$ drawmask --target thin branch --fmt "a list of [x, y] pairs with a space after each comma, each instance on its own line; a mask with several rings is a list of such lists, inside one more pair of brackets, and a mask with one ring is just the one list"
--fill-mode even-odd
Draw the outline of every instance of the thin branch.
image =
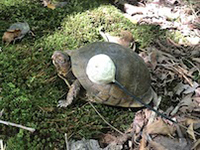
[[104, 119], [104, 118], [98, 111], [95, 107], [90, 101], [89, 103], [95, 111], [107, 125], [108, 125], [113, 129], [122, 135], [123, 135], [125, 134], [113, 126], [108, 122]]
[[5, 150], [5, 146], [3, 144], [3, 140], [0, 140], [0, 146], [1, 150]]
[[65, 138], [66, 146], [66, 150], [70, 150], [69, 147], [68, 139], [67, 134], [66, 132], [65, 134]]
[[36, 130], [33, 128], [27, 127], [17, 124], [11, 122], [7, 122], [2, 120], [0, 120], [0, 123], [4, 124], [10, 126], [8, 125], [20, 128], [27, 130], [31, 132], [34, 132]]
[[3, 108], [0, 112], [0, 116], [1, 118], [4, 112], [4, 109]]

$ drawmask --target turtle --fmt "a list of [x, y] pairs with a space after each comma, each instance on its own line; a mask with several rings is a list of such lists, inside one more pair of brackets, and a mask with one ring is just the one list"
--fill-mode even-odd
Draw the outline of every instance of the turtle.
[[[142, 104], [137, 102], [133, 98], [128, 95], [120, 88], [116, 84], [112, 83], [99, 84], [91, 81], [88, 77], [86, 71], [89, 60], [93, 57], [97, 55], [102, 54], [109, 56], [113, 61], [116, 67], [116, 74], [115, 78], [121, 84], [130, 92], [134, 95], [138, 97], [147, 104], [149, 104], [153, 98], [153, 90], [151, 87], [151, 82], [150, 73], [145, 63], [141, 57], [136, 53], [130, 49], [122, 46], [118, 44], [109, 42], [95, 42], [88, 45], [82, 47], [76, 50], [55, 51], [52, 56], [52, 61], [56, 69], [58, 74], [61, 78], [65, 80], [69, 88], [67, 99], [64, 101], [59, 101], [58, 106], [65, 107], [71, 104], [73, 100], [78, 96], [81, 86], [86, 91], [88, 99], [85, 99], [92, 102], [99, 103], [113, 106], [126, 107], [142, 107]], [[70, 72], [73, 77], [73, 81], [71, 83], [67, 81], [67, 77]]]

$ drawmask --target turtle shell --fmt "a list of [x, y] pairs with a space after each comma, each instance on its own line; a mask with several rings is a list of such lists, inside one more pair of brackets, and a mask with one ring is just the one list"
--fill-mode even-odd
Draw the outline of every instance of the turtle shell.
[[109, 105], [125, 107], [141, 107], [141, 104], [137, 102], [131, 97], [125, 94], [118, 86], [113, 83], [105, 84], [96, 84], [90, 81], [86, 73], [86, 69], [88, 62], [90, 58], [98, 54], [104, 54], [109, 56], [113, 61], [116, 67], [116, 80], [122, 84], [126, 89], [136, 96], [142, 99], [145, 103], [149, 103], [152, 98], [152, 90], [150, 86], [151, 83], [149, 70], [148, 69], [142, 58], [130, 49], [124, 47], [120, 45], [115, 43], [103, 42], [96, 42], [91, 44], [74, 51], [70, 53], [72, 64], [72, 70], [74, 74], [80, 82], [81, 84], [87, 92], [90, 97], [94, 102], [101, 103]]

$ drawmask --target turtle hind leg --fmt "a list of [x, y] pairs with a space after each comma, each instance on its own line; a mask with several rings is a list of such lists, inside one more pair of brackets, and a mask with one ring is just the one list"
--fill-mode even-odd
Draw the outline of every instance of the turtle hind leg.
[[69, 89], [69, 92], [68, 92], [66, 100], [60, 100], [58, 103], [58, 107], [66, 107], [71, 104], [74, 99], [79, 95], [81, 86], [80, 82], [77, 80], [75, 80], [72, 84]]

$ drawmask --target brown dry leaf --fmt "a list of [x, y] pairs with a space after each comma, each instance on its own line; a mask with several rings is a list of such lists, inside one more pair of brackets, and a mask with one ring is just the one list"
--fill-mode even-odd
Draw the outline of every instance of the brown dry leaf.
[[153, 141], [149, 141], [150, 146], [155, 150], [166, 150], [166, 148], [164, 147], [159, 143]]
[[158, 143], [162, 145], [162, 146], [166, 148], [166, 150], [190, 150], [191, 148], [191, 142], [188, 138], [187, 140], [183, 138], [183, 140], [182, 138], [180, 142], [178, 139], [174, 138], [173, 139], [169, 137], [165, 136], [156, 136], [153, 140]]
[[193, 123], [191, 123], [188, 128], [187, 131], [187, 132], [191, 138], [195, 141], [196, 141], [196, 139], [193, 128]]
[[155, 69], [157, 65], [157, 62], [158, 52], [155, 50], [154, 49], [150, 55], [150, 58], [153, 71]]
[[101, 31], [101, 30], [100, 28], [99, 32], [101, 36], [102, 36], [105, 41], [110, 42], [117, 43], [123, 46], [128, 48], [131, 47], [134, 42], [134, 39], [132, 33], [128, 31], [121, 31], [120, 36], [121, 37], [115, 36], [113, 36], [108, 33], [105, 33]]
[[200, 120], [198, 119], [186, 118], [184, 122], [187, 124], [185, 125], [188, 125], [198, 123], [200, 122]]
[[17, 29], [16, 30], [4, 32], [4, 34], [2, 38], [2, 41], [8, 43], [8, 44], [12, 42], [13, 41], [15, 41], [13, 40], [21, 34], [21, 30]]
[[151, 111], [147, 109], [143, 109], [145, 110], [138, 111], [135, 116], [132, 126], [133, 126], [134, 133], [136, 133], [136, 134], [140, 132], [143, 127], [147, 124], [148, 120], [149, 117], [150, 119], [151, 113], [153, 111]]
[[190, 87], [188, 84], [184, 84], [182, 82], [178, 83], [174, 89], [173, 88], [174, 92], [176, 92], [177, 95], [179, 95], [186, 89]]
[[116, 145], [120, 144], [120, 145], [125, 143], [127, 140], [128, 136], [126, 134], [118, 136], [117, 136], [107, 133], [108, 134], [103, 134], [102, 138], [101, 136], [101, 141], [100, 141], [103, 145], [107, 144], [106, 145], [112, 144]]
[[196, 138], [194, 133], [194, 129], [192, 128], [194, 128], [194, 124], [200, 123], [200, 120], [198, 119], [186, 118], [184, 122], [185, 122], [186, 126], [190, 125], [189, 126], [187, 130], [187, 132], [194, 141], [196, 141]]
[[197, 88], [199, 85], [197, 82], [193, 82], [193, 86], [192, 87], [190, 86], [182, 93], [186, 94], [193, 93]]
[[110, 144], [115, 141], [117, 141], [117, 137], [107, 133], [108, 134], [103, 134], [102, 138], [101, 139], [101, 143], [106, 144]]
[[200, 148], [200, 139], [198, 139], [194, 144], [192, 148], [190, 149], [195, 150], [199, 150]]
[[48, 3], [47, 6], [49, 8], [53, 10], [57, 7], [53, 4]]
[[196, 104], [193, 102], [192, 93], [187, 95], [179, 102], [180, 103], [176, 106], [179, 107], [179, 111], [182, 113], [192, 112], [195, 107]]
[[132, 126], [133, 126], [133, 129], [136, 134], [140, 132], [142, 128], [145, 124], [145, 119], [144, 115], [142, 111], [138, 111], [135, 116]]
[[189, 106], [193, 104], [192, 99], [192, 93], [187, 95], [180, 101], [179, 105], [182, 106]]
[[144, 134], [143, 133], [142, 138], [140, 142], [140, 145], [139, 150], [148, 150], [148, 147], [146, 146], [147, 142]]
[[171, 135], [175, 132], [175, 128], [172, 126], [170, 126], [165, 123], [164, 123], [162, 119], [159, 119], [155, 121], [151, 124], [147, 126], [146, 127], [146, 133], [149, 134], [158, 134], [167, 135]]

